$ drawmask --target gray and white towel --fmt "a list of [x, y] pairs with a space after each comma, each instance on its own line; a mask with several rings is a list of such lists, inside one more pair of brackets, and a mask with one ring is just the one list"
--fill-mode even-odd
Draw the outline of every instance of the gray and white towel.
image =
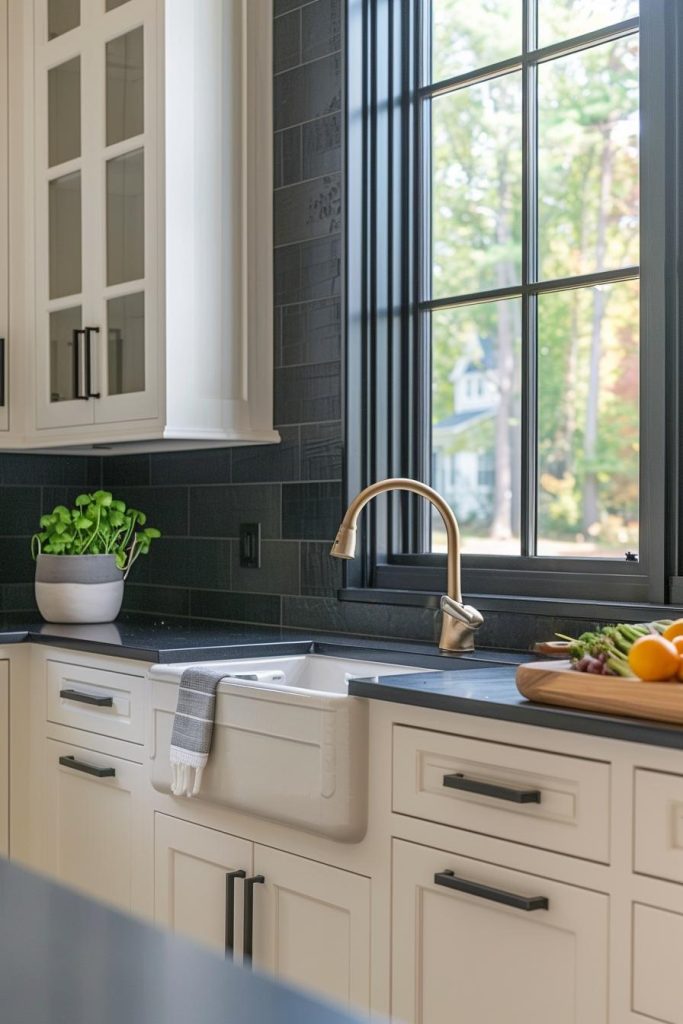
[[216, 692], [219, 682], [228, 676], [225, 669], [196, 666], [186, 669], [183, 673], [180, 682], [177, 705], [171, 738], [170, 757], [172, 775], [171, 788], [174, 795], [191, 797], [199, 793], [203, 771], [207, 763], [211, 746], [215, 714]]

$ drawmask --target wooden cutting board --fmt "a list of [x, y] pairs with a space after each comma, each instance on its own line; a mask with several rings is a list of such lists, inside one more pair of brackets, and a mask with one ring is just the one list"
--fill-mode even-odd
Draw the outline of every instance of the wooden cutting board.
[[683, 683], [647, 683], [635, 678], [631, 679], [609, 676], [598, 676], [572, 670], [569, 661], [547, 661], [524, 664], [517, 669], [516, 682], [519, 692], [530, 701], [597, 712], [683, 725]]

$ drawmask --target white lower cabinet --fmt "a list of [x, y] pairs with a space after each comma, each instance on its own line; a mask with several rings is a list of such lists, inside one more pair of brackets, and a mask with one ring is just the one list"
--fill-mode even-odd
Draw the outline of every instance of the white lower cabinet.
[[[230, 922], [233, 928], [233, 951], [236, 959], [242, 959], [246, 890], [253, 893], [253, 963], [283, 980], [311, 989], [328, 997], [367, 1010], [370, 1005], [370, 880], [364, 877], [159, 813], [155, 814], [155, 915], [157, 922], [213, 948], [228, 951]], [[239, 870], [246, 878], [233, 876], [232, 887], [228, 877]]]
[[254, 963], [283, 980], [313, 989], [331, 998], [354, 1007], [370, 1010], [370, 880], [366, 877], [267, 847], [256, 845], [253, 872], [265, 880], [254, 891]]
[[48, 739], [45, 744], [46, 755], [45, 778], [44, 867], [59, 880], [97, 899], [134, 913], [145, 913], [147, 904], [145, 858], [145, 805], [141, 793], [147, 771], [142, 765], [76, 746]]
[[683, 948], [683, 915], [663, 908], [634, 902], [632, 909], [632, 1010], [636, 1016], [669, 1024], [683, 1024], [683, 976], [681, 972], [681, 952]]
[[[491, 1024], [495, 1021], [516, 1024], [607, 1024], [608, 1012], [608, 897], [602, 894], [419, 845], [397, 840], [393, 843], [392, 1008], [394, 1019], [421, 1024]], [[545, 899], [548, 907], [527, 910], [493, 901], [495, 894], [500, 898]]]
[[9, 855], [9, 700], [9, 665], [7, 661], [0, 661], [0, 855], [5, 856]]
[[233, 920], [235, 957], [241, 960], [243, 925], [243, 904], [238, 879], [234, 879], [234, 904], [228, 907], [228, 873], [239, 871], [251, 874], [253, 859], [253, 843], [236, 837], [156, 812], [155, 817], [155, 920], [170, 929], [218, 951], [226, 950], [228, 921]]

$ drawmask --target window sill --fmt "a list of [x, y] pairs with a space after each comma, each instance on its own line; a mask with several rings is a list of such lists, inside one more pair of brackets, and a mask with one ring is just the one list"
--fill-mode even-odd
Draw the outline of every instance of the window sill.
[[[467, 594], [464, 599], [483, 612], [506, 612], [518, 615], [564, 617], [589, 621], [617, 621], [635, 622], [683, 616], [683, 607], [668, 605], [612, 601], [590, 601], [578, 599], [564, 599], [506, 595]], [[337, 592], [339, 600], [369, 604], [396, 605], [438, 609], [441, 593], [369, 588], [345, 588]]]

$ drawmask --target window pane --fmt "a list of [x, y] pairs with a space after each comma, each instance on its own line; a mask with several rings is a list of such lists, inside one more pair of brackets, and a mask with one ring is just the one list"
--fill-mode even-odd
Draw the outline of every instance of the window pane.
[[110, 285], [144, 278], [144, 152], [140, 149], [107, 162], [107, 282]]
[[50, 402], [56, 402], [74, 400], [76, 396], [75, 389], [75, 359], [73, 331], [82, 327], [82, 311], [81, 306], [52, 312], [49, 318], [50, 340]]
[[79, 26], [80, 22], [80, 0], [48, 0], [47, 12], [48, 16], [48, 40], [51, 40]]
[[145, 383], [145, 341], [144, 292], [133, 295], [112, 299], [107, 302], [108, 332], [108, 394], [113, 395], [144, 391]]
[[639, 283], [629, 282], [539, 296], [539, 554], [624, 558], [626, 550], [639, 550]]
[[80, 171], [49, 181], [49, 294], [51, 299], [81, 293], [81, 178]]
[[138, 28], [107, 43], [106, 50], [106, 72], [107, 88], [106, 111], [106, 140], [107, 146], [143, 133], [144, 127], [143, 28]]
[[539, 69], [539, 240], [541, 279], [562, 277], [639, 264], [639, 123], [638, 38], [630, 37], [544, 64]]
[[432, 81], [438, 81], [518, 55], [522, 49], [522, 0], [481, 0], [477, 4], [467, 0], [432, 0]]
[[560, 40], [570, 38], [639, 16], [639, 0], [539, 0], [539, 45], [544, 46]]
[[130, 1], [128, 0], [106, 0], [105, 10], [108, 12], [117, 8]]
[[[462, 551], [492, 554], [520, 554], [520, 392], [521, 300], [508, 300], [433, 312], [432, 317], [432, 461], [433, 485], [450, 503], [462, 529]], [[432, 551], [446, 551], [446, 542], [442, 522], [437, 512], [432, 519]]]
[[48, 75], [48, 162], [51, 167], [79, 157], [81, 153], [81, 108], [80, 95], [81, 91], [80, 58], [76, 57], [49, 70]]
[[445, 95], [432, 101], [432, 165], [433, 169], [432, 224], [433, 293], [435, 298], [515, 285], [521, 281], [521, 74], [513, 73]]

